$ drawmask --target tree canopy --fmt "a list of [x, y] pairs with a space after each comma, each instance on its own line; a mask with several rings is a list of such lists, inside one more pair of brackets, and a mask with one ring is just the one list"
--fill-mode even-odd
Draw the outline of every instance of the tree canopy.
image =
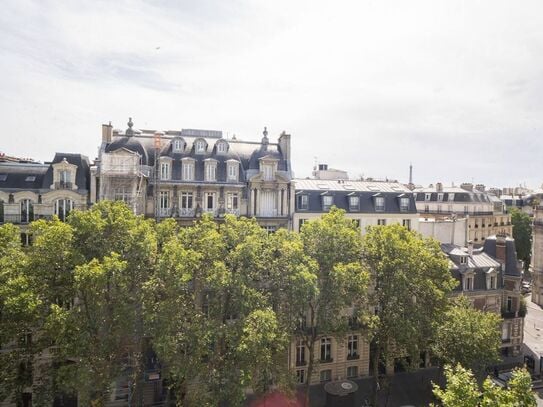
[[531, 227], [532, 220], [528, 214], [516, 208], [511, 208], [510, 211], [513, 228], [513, 237], [515, 240], [515, 245], [518, 259], [524, 261], [524, 268], [527, 272], [529, 268], [531, 256], [532, 244], [532, 225]]

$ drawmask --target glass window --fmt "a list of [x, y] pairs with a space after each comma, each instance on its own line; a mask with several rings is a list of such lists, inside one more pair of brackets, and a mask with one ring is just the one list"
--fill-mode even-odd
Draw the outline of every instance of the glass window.
[[325, 211], [330, 209], [333, 204], [333, 196], [329, 195], [326, 195], [322, 197], [323, 203], [323, 210]]
[[296, 370], [297, 382], [301, 384], [305, 383], [305, 370], [303, 369], [298, 369], [300, 370]]
[[193, 181], [194, 179], [194, 163], [191, 161], [187, 162], [183, 162], [182, 168], [183, 170], [183, 180], [188, 181]]
[[181, 195], [181, 202], [180, 207], [183, 209], [192, 209], [193, 207], [193, 193], [191, 192], [182, 192]]
[[297, 340], [296, 347], [296, 366], [303, 366], [306, 364], [305, 359], [305, 345], [304, 345], [302, 340]]
[[169, 191], [161, 191], [159, 197], [159, 201], [160, 215], [163, 216], [168, 216], [169, 214], [170, 203], [169, 200]]
[[219, 142], [217, 145], [217, 152], [222, 153], [226, 153], [227, 149], [227, 143], [223, 142]]
[[29, 199], [24, 199], [20, 201], [21, 209], [21, 222], [24, 223], [28, 223], [34, 221], [33, 205], [32, 201]]
[[385, 209], [385, 198], [380, 196], [376, 197], [375, 198], [375, 210], [378, 211], [384, 211]]
[[163, 161], [160, 165], [160, 179], [162, 180], [166, 180], [170, 179], [170, 163], [164, 162]]
[[329, 369], [325, 369], [327, 370], [322, 370], [320, 373], [320, 380], [321, 382], [330, 381], [332, 376], [332, 371]]
[[204, 198], [204, 209], [208, 211], [210, 211], [214, 210], [215, 206], [215, 193], [205, 193]]
[[409, 211], [409, 203], [410, 199], [407, 197], [403, 197], [401, 198], [400, 199], [400, 209], [402, 212], [406, 212]]
[[320, 356], [321, 361], [332, 361], [331, 350], [331, 339], [329, 338], [322, 338], [321, 341], [320, 354], [321, 358]]
[[128, 188], [126, 187], [118, 187], [114, 189], [114, 200], [118, 201], [122, 201], [126, 203], [129, 203], [130, 199], [130, 193]]
[[438, 201], [443, 201], [444, 194], [442, 193], [438, 193], [437, 198]]
[[385, 226], [386, 224], [386, 219], [378, 219], [377, 221], [377, 225], [381, 226]]
[[264, 164], [262, 169], [263, 175], [263, 179], [266, 180], [273, 180], [273, 165], [269, 164]]
[[205, 142], [202, 140], [197, 140], [195, 146], [195, 152], [198, 153], [204, 153], [205, 151]]
[[347, 378], [354, 378], [358, 376], [358, 367], [356, 366], [349, 366], [347, 369]]
[[402, 225], [408, 229], [409, 230], [411, 230], [411, 220], [409, 219], [403, 219], [402, 221]]
[[297, 206], [299, 210], [307, 210], [308, 208], [308, 195], [298, 195], [297, 198]]
[[226, 206], [227, 210], [237, 210], [239, 206], [239, 198], [238, 193], [228, 193], [227, 195], [227, 199]]
[[216, 170], [217, 168], [216, 163], [207, 162], [206, 165], [206, 181], [216, 181]]
[[55, 213], [55, 214], [61, 221], [65, 221], [70, 212], [73, 208], [73, 201], [69, 199], [59, 199], [55, 201], [54, 209]]
[[359, 197], [357, 196], [350, 196], [349, 199], [349, 208], [351, 211], [355, 211], [359, 210]]
[[473, 276], [464, 276], [464, 291], [472, 291], [473, 289]]
[[175, 139], [174, 141], [173, 150], [177, 152], [182, 151], [183, 147], [183, 141], [180, 139]]
[[239, 180], [238, 179], [238, 169], [239, 165], [236, 163], [228, 163], [228, 167], [227, 165], [228, 171], [228, 180], [235, 181]]
[[347, 355], [348, 359], [353, 359], [358, 357], [358, 335], [349, 335], [348, 338], [348, 353]]

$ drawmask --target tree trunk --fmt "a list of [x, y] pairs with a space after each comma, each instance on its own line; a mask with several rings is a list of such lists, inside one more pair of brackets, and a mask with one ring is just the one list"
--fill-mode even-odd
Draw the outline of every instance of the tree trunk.
[[372, 356], [373, 360], [373, 366], [374, 384], [372, 398], [372, 406], [377, 407], [378, 405], [378, 394], [380, 385], [379, 384], [379, 368], [380, 354], [381, 350], [379, 345], [377, 344], [375, 351]]
[[309, 356], [307, 373], [304, 402], [305, 407], [310, 407], [310, 384], [313, 371], [314, 363], [314, 353], [315, 339], [312, 334], [312, 337], [307, 345], [309, 352]]

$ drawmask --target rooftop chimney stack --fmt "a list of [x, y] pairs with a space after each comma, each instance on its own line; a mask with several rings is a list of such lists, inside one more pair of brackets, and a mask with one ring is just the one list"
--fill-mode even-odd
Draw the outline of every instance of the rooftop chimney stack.
[[113, 128], [111, 124], [111, 122], [108, 123], [110, 124], [102, 124], [102, 142], [107, 143], [111, 143], [112, 139], [113, 132]]
[[471, 241], [468, 241], [468, 254], [471, 258], [473, 255], [473, 250], [474, 248], [473, 241], [469, 240]]

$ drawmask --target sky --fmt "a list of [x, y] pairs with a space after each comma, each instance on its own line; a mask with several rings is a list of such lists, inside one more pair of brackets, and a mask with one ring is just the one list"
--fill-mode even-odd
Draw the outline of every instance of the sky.
[[125, 129], [130, 116], [136, 128], [171, 130], [190, 128], [221, 130], [242, 140], [260, 140], [265, 125], [273, 141], [283, 130], [292, 135], [293, 165], [296, 177], [310, 176], [315, 161], [348, 171], [351, 177], [393, 178], [406, 183], [412, 162], [415, 184], [475, 182], [498, 187], [523, 185], [538, 188], [543, 179], [543, 1], [362, 0], [350, 1], [254, 0], [59, 1], [2, 0], [0, 16], [0, 151], [12, 155], [51, 161], [55, 152], [80, 152], [94, 159], [101, 139], [101, 124], [111, 122], [115, 128]]

